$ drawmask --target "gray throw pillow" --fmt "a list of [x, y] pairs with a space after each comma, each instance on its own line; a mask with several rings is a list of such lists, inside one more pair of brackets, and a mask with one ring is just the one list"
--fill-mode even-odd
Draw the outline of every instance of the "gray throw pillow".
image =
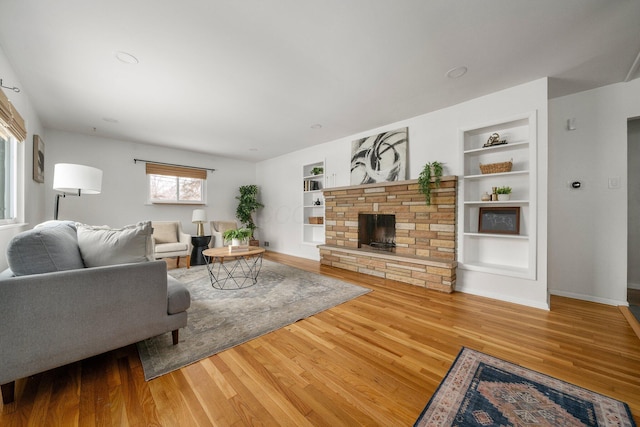
[[10, 268], [16, 276], [36, 274], [84, 268], [84, 264], [79, 250], [74, 222], [66, 221], [50, 221], [39, 225], [35, 228], [16, 235], [11, 241], [7, 249], [7, 260]]
[[152, 247], [151, 241], [152, 229], [150, 220], [118, 229], [113, 229], [106, 226], [91, 226], [78, 223], [76, 225], [78, 232], [78, 245], [86, 267], [93, 267], [120, 264], [143, 262], [150, 260]]

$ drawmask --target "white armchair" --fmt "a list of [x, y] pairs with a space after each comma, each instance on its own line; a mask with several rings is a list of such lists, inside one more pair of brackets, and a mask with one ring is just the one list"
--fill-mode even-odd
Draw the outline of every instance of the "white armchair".
[[153, 233], [153, 253], [154, 259], [169, 258], [177, 257], [176, 266], [179, 266], [180, 257], [186, 257], [187, 268], [190, 268], [190, 258], [192, 250], [191, 236], [183, 232], [181, 222], [177, 221], [152, 221]]
[[239, 228], [236, 221], [210, 221], [211, 233], [212, 237], [209, 245], [211, 248], [218, 247], [222, 247], [226, 245], [223, 238], [223, 234], [226, 230]]

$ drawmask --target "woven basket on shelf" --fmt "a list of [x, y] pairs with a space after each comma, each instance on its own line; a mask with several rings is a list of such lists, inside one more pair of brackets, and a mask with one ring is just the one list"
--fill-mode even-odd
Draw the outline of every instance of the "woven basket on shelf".
[[479, 166], [482, 174], [488, 174], [499, 173], [510, 172], [513, 164], [512, 160], [498, 163], [484, 164], [480, 164]]

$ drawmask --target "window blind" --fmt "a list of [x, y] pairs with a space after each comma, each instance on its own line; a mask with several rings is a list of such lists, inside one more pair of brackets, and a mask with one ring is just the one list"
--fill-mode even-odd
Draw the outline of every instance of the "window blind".
[[27, 133], [24, 120], [22, 117], [14, 107], [4, 92], [0, 88], [0, 125], [6, 128], [17, 140], [23, 142], [26, 138]]
[[207, 172], [205, 169], [181, 167], [182, 166], [166, 165], [161, 164], [146, 162], [146, 174], [150, 174], [183, 177], [188, 178], [201, 179], [206, 180], [207, 176]]

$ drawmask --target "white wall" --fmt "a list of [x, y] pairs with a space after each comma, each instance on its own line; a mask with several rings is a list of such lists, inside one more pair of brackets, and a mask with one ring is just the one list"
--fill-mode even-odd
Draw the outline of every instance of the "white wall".
[[21, 90], [20, 94], [7, 89], [2, 89], [25, 120], [28, 134], [25, 142], [18, 144], [18, 191], [26, 195], [24, 203], [18, 207], [18, 217], [21, 223], [17, 225], [0, 227], [0, 254], [0, 271], [5, 269], [7, 265], [5, 256], [8, 243], [17, 233], [29, 228], [34, 224], [41, 222], [44, 218], [44, 203], [45, 185], [32, 180], [33, 172], [33, 135], [38, 134], [46, 140], [46, 136], [30, 100], [30, 95], [23, 86], [9, 63], [0, 46], [0, 76], [3, 80], [3, 85], [12, 87], [17, 85]]
[[[627, 283], [629, 288], [640, 289], [640, 185], [628, 185], [628, 243], [627, 266]], [[640, 119], [635, 119], [628, 122], [628, 177], [627, 182], [636, 183], [640, 183]]]
[[[627, 267], [627, 118], [640, 116], [640, 79], [550, 100], [549, 105], [549, 269], [549, 290], [554, 294], [616, 305], [626, 305]], [[583, 184], [581, 190], [570, 190], [566, 182], [579, 179]], [[576, 130], [568, 131], [565, 124], [569, 118], [575, 118]], [[619, 181], [619, 188], [609, 188], [610, 177]]]
[[[196, 226], [190, 222], [194, 206], [174, 205], [152, 205], [147, 203], [147, 181], [144, 163], [134, 163], [133, 158], [200, 167], [213, 168], [217, 171], [207, 173], [207, 204], [205, 208], [208, 219], [234, 219], [239, 186], [255, 183], [255, 167], [253, 163], [229, 159], [198, 153], [80, 134], [49, 130], [47, 134], [46, 147], [45, 177], [47, 191], [45, 208], [47, 219], [53, 219], [55, 193], [52, 189], [54, 163], [75, 163], [96, 167], [103, 170], [102, 194], [96, 195], [86, 195], [79, 197], [66, 197], [60, 200], [59, 219], [69, 219], [88, 224], [118, 227], [144, 220], [181, 220], [186, 233], [195, 234]], [[204, 231], [209, 232], [208, 226]]]
[[458, 130], [476, 125], [497, 122], [515, 115], [536, 111], [538, 115], [538, 262], [537, 280], [527, 280], [476, 272], [458, 270], [457, 289], [464, 291], [543, 308], [549, 307], [546, 283], [546, 240], [547, 136], [547, 79], [542, 79], [460, 104], [452, 107], [353, 135], [258, 163], [256, 169], [257, 179], [261, 184], [264, 199], [269, 203], [259, 216], [260, 224], [263, 230], [262, 239], [270, 242], [270, 249], [280, 252], [312, 259], [319, 259], [318, 248], [302, 244], [302, 165], [322, 160], [326, 161], [325, 173], [331, 178], [335, 173], [335, 186], [349, 186], [349, 175], [351, 143], [354, 139], [405, 126], [409, 127], [408, 179], [416, 179], [425, 162], [437, 160], [445, 163], [445, 174], [462, 175], [461, 157]]

